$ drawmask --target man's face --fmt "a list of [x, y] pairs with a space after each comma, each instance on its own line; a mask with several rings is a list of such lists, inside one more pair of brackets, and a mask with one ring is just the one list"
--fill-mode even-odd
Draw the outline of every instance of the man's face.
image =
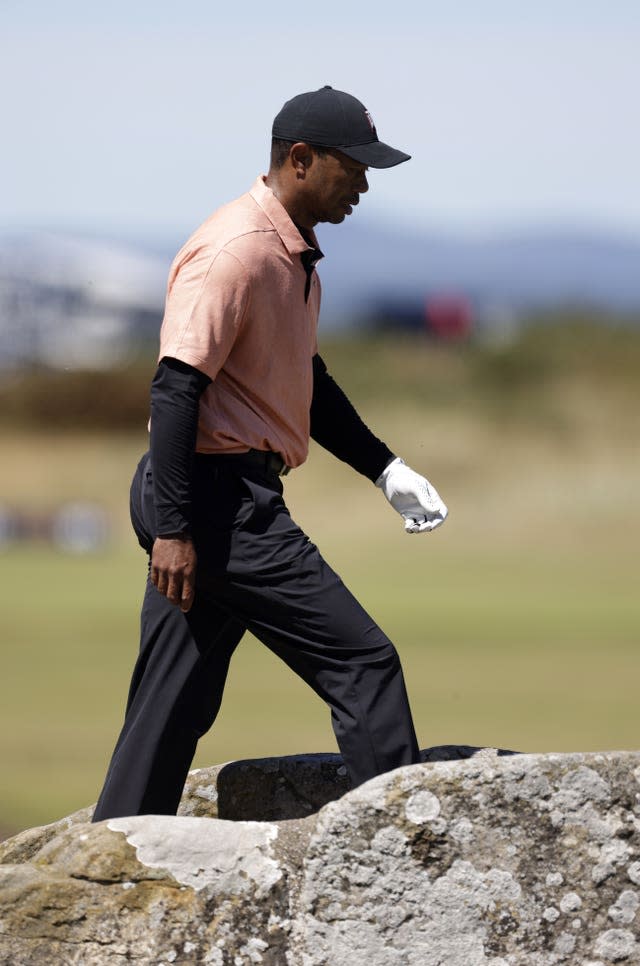
[[369, 190], [366, 175], [368, 167], [346, 156], [336, 149], [327, 149], [327, 153], [322, 156], [313, 151], [313, 162], [307, 173], [306, 200], [308, 210], [315, 223], [326, 222], [337, 224], [342, 222], [346, 216], [352, 214], [353, 206], [358, 204], [360, 194]]

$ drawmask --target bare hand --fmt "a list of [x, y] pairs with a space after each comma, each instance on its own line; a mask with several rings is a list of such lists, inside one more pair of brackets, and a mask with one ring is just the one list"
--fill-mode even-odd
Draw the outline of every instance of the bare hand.
[[167, 597], [169, 602], [179, 607], [185, 613], [189, 611], [193, 603], [195, 592], [195, 580], [197, 561], [196, 553], [192, 540], [187, 536], [175, 538], [156, 537], [152, 551], [150, 575], [152, 582], [160, 593]]

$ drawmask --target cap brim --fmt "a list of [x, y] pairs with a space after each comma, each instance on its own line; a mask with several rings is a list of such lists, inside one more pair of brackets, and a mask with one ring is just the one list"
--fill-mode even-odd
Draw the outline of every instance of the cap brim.
[[411, 156], [380, 141], [373, 141], [368, 143], [350, 146], [341, 146], [337, 149], [354, 160], [374, 168], [389, 168], [409, 160]]

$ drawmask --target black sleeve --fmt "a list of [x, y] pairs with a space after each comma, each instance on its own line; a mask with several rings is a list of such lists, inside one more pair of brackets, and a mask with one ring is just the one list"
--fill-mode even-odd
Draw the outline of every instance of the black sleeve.
[[212, 381], [205, 374], [183, 362], [166, 356], [160, 362], [151, 385], [151, 414], [150, 447], [157, 529], [157, 535], [166, 536], [188, 532], [191, 524], [191, 500], [193, 460], [196, 442], [200, 395]]
[[311, 437], [331, 453], [374, 482], [394, 456], [387, 446], [372, 433], [362, 420], [344, 393], [329, 374], [323, 359], [316, 354], [313, 358], [313, 394], [311, 408]]

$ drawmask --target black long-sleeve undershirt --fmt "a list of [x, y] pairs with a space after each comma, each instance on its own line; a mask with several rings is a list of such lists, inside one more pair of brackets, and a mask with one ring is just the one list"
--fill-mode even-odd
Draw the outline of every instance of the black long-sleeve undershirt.
[[376, 437], [362, 420], [342, 389], [334, 381], [320, 355], [314, 355], [313, 360], [313, 394], [310, 414], [311, 418], [310, 434], [313, 439], [339, 459], [345, 462], [374, 483], [394, 455], [385, 444]]
[[187, 532], [191, 525], [192, 471], [196, 443], [200, 397], [211, 381], [204, 373], [177, 359], [165, 357], [161, 360], [151, 385], [151, 407], [150, 450], [153, 479], [157, 535], [170, 536]]
[[[191, 480], [197, 433], [200, 397], [211, 381], [203, 372], [179, 360], [166, 357], [161, 360], [151, 385], [151, 423], [150, 448], [154, 487], [157, 533], [162, 536], [171, 536], [188, 532], [191, 524]], [[344, 393], [331, 377], [322, 358], [317, 354], [313, 359], [313, 395], [310, 414], [312, 438], [331, 453], [374, 482], [394, 455], [366, 426]]]

